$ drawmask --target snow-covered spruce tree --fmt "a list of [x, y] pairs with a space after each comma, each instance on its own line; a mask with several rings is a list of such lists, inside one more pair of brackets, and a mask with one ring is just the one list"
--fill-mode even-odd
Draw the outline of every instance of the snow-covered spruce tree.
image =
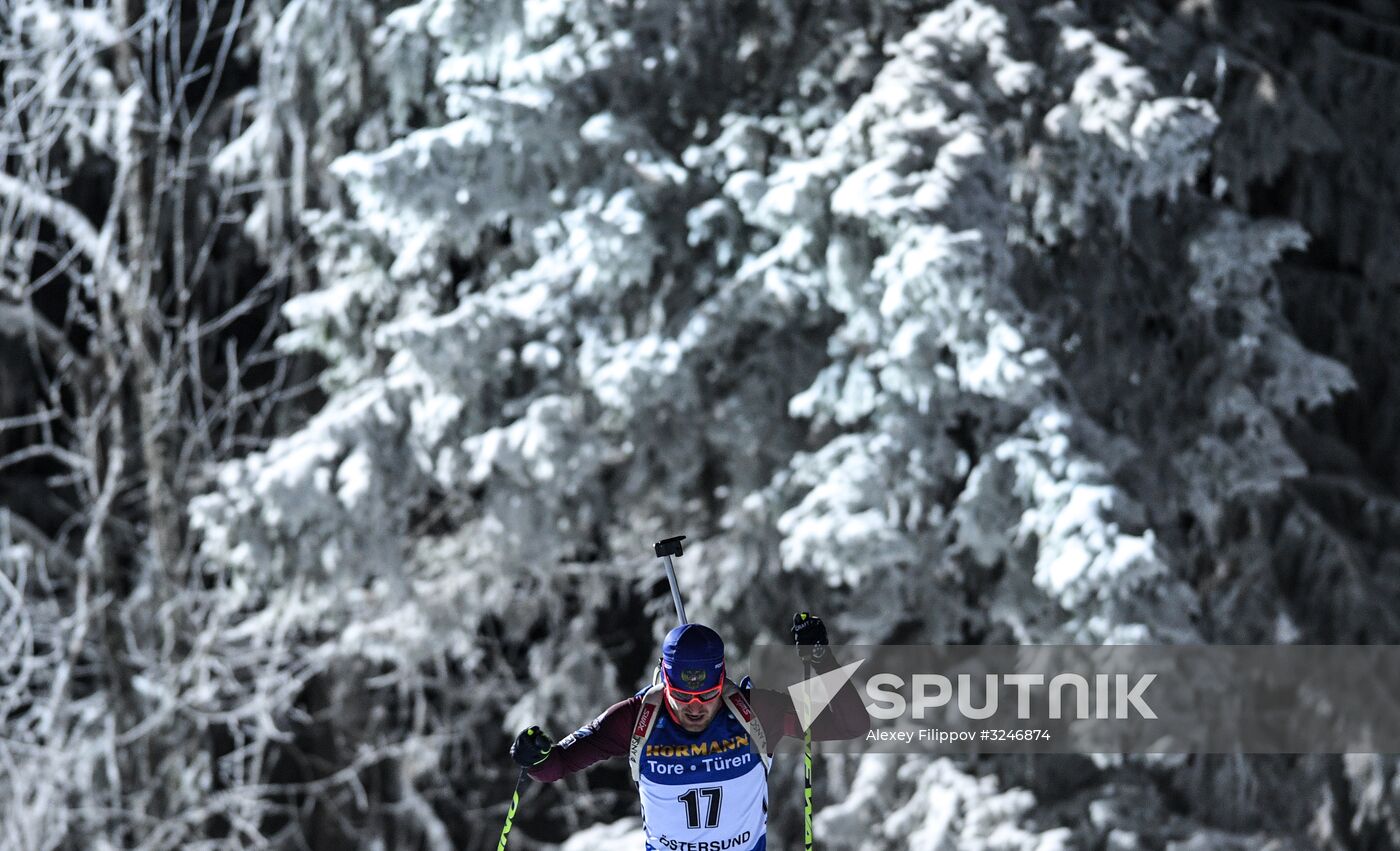
[[[1280, 305], [1304, 347], [1337, 358], [1355, 379], [1353, 388], [1331, 404], [1317, 405], [1302, 398], [1318, 386], [1300, 376], [1300, 404], [1281, 420], [1289, 444], [1306, 469], [1271, 498], [1250, 499], [1227, 516], [1229, 533], [1195, 563], [1210, 592], [1202, 601], [1220, 641], [1395, 642], [1396, 638], [1396, 467], [1395, 335], [1387, 331], [1399, 319], [1392, 285], [1400, 268], [1395, 247], [1395, 178], [1400, 152], [1384, 141], [1393, 136], [1396, 114], [1387, 106], [1400, 76], [1395, 57], [1400, 11], [1388, 4], [1364, 3], [1349, 8], [1320, 4], [1268, 8], [1211, 4], [1172, 18], [1145, 7], [1130, 30], [1135, 44], [1153, 36], [1153, 66], [1218, 104], [1222, 115], [1209, 166], [1209, 184], [1239, 210], [1293, 219], [1308, 232], [1307, 247], [1280, 257], [1263, 292]], [[1393, 782], [1397, 764], [1391, 756], [1304, 761], [1323, 799], [1314, 840], [1337, 848], [1400, 843]]]
[[[610, 654], [652, 644], [651, 630], [619, 629], [618, 611], [642, 623], [635, 544], [655, 535], [657, 518], [714, 514], [715, 487], [738, 479], [745, 495], [762, 486], [800, 438], [784, 407], [813, 373], [784, 374], [786, 364], [815, 361], [820, 318], [789, 330], [768, 297], [710, 276], [697, 290], [684, 211], [692, 205], [685, 170], [660, 142], [691, 130], [696, 114], [671, 114], [672, 102], [715, 111], [727, 92], [707, 92], [706, 52], [736, 47], [725, 16], [654, 6], [613, 24], [540, 5], [518, 22], [505, 9], [426, 2], [394, 12], [375, 35], [396, 110], [429, 115], [442, 108], [447, 123], [407, 133], [381, 150], [345, 155], [333, 165], [352, 205], [313, 216], [323, 288], [290, 303], [288, 346], [319, 352], [329, 360], [326, 408], [301, 432], [223, 472], [219, 490], [193, 507], [211, 562], [232, 578], [251, 623], [285, 623], [303, 658], [325, 661], [326, 719], [352, 737], [294, 744], [343, 771], [307, 796], [360, 814], [356, 835], [485, 836], [498, 818], [501, 730], [547, 714], [580, 722], [636, 679], [616, 676]], [[355, 808], [362, 753], [371, 753], [393, 777], [376, 795], [430, 802], [413, 808]], [[779, 434], [736, 429], [755, 398], [771, 409]], [[415, 726], [362, 722], [376, 713], [423, 719]], [[429, 67], [441, 89], [423, 90], [422, 67]], [[591, 672], [584, 681], [549, 676], [567, 670]], [[560, 809], [560, 825], [578, 824], [575, 809]], [[285, 711], [294, 716], [303, 697], [287, 693]], [[745, 374], [726, 375], [742, 348]], [[761, 19], [749, 27], [750, 40], [772, 27]], [[763, 440], [785, 433], [788, 446], [764, 447]], [[730, 388], [717, 399], [706, 389], [717, 382]], [[670, 89], [647, 82], [664, 71]], [[699, 500], [694, 481], [713, 481]]]

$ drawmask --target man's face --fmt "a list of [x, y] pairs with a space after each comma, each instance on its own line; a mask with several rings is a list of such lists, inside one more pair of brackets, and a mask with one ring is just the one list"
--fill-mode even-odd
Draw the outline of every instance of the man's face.
[[668, 688], [666, 692], [666, 697], [673, 714], [682, 728], [690, 732], [700, 732], [707, 728], [717, 715], [722, 702], [718, 694], [713, 699], [706, 701], [694, 700], [692, 695], [674, 692]]

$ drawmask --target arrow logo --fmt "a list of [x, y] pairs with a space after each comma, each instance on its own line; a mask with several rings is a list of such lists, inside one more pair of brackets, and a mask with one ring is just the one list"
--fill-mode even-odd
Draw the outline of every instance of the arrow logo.
[[788, 690], [803, 729], [807, 730], [851, 677], [855, 671], [866, 660], [862, 659], [789, 686]]

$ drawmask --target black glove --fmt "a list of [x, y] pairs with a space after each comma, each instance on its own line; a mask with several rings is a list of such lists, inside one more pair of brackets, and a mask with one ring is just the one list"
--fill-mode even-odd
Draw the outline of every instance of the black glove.
[[547, 733], [537, 726], [531, 726], [520, 733], [515, 740], [511, 748], [511, 756], [516, 763], [525, 768], [531, 768], [539, 765], [547, 758], [553, 747], [554, 743]]
[[791, 631], [793, 642], [798, 648], [799, 655], [806, 661], [816, 661], [824, 656], [828, 643], [827, 630], [821, 619], [806, 612], [799, 612], [794, 615]]

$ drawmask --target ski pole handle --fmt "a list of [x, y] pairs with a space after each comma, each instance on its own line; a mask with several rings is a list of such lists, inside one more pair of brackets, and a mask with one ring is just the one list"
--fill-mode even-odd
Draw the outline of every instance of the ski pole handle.
[[497, 847], [497, 851], [505, 851], [515, 815], [519, 805], [521, 789], [528, 777], [528, 769], [521, 767], [512, 797], [511, 803], [507, 813], [504, 826], [501, 833]]
[[679, 557], [683, 555], [682, 542], [686, 536], [682, 535], [661, 540], [653, 545], [657, 557], [665, 559], [665, 570], [679, 621], [681, 625], [688, 624], [673, 563], [672, 556]]

